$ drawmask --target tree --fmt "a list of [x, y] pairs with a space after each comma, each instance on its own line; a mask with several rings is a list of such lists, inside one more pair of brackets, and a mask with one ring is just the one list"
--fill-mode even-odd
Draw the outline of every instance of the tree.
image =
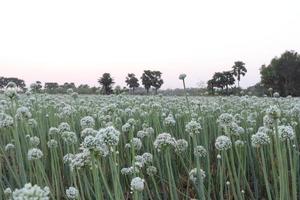
[[300, 78], [299, 80], [300, 74], [300, 56], [297, 52], [291, 51], [285, 51], [279, 58], [277, 57], [273, 58], [268, 66], [263, 65], [260, 70], [261, 78], [261, 82], [265, 88], [273, 88], [273, 90], [279, 92], [283, 96], [291, 95], [296, 96], [300, 96]]
[[161, 77], [162, 73], [159, 71], [153, 71], [151, 72], [152, 76], [152, 84], [151, 84], [155, 89], [155, 94], [157, 94], [157, 90], [161, 87], [164, 82], [162, 78]]
[[0, 88], [2, 88], [6, 87], [6, 85], [10, 82], [14, 82], [18, 88], [24, 90], [26, 86], [25, 81], [21, 79], [13, 77], [5, 78], [7, 77], [0, 77]]
[[144, 70], [144, 71], [141, 78], [142, 82], [142, 86], [143, 84], [145, 89], [146, 89], [148, 95], [149, 91], [150, 87], [151, 89], [152, 83], [152, 72], [149, 70]]
[[112, 87], [112, 85], [116, 82], [114, 82], [112, 77], [111, 77], [110, 73], [104, 73], [98, 80], [99, 83], [102, 87], [102, 91], [103, 89], [104, 93], [108, 95], [112, 93], [113, 92]]
[[233, 74], [237, 79], [238, 83], [238, 87], [240, 87], [239, 84], [241, 77], [241, 76], [245, 76], [245, 75], [247, 72], [247, 70], [245, 66], [245, 65], [246, 64], [241, 61], [236, 61], [234, 64], [233, 68], [232, 66], [233, 70]]
[[232, 85], [234, 85], [235, 81], [234, 76], [232, 71], [225, 71], [222, 73], [224, 77], [224, 84], [226, 88], [226, 93], [228, 96], [228, 87]]
[[58, 87], [59, 89], [59, 84], [55, 82], [46, 82], [44, 85], [44, 89], [46, 92], [47, 93], [52, 93], [50, 94], [57, 93]]
[[211, 80], [209, 80], [207, 84], [208, 84], [208, 89], [210, 89], [214, 94], [214, 87], [220, 88], [223, 92], [224, 88], [226, 88], [226, 93], [228, 96], [229, 92], [229, 86], [233, 85], [235, 83], [235, 79], [234, 79], [232, 71], [226, 71], [222, 72], [216, 72]]
[[136, 78], [135, 74], [131, 73], [129, 73], [128, 76], [127, 76], [125, 81], [129, 88], [132, 88], [132, 91], [134, 94], [135, 88], [139, 87], [138, 79]]
[[42, 83], [40, 81], [36, 81], [36, 82], [31, 84], [30, 87], [31, 90], [35, 92], [40, 93], [42, 88]]

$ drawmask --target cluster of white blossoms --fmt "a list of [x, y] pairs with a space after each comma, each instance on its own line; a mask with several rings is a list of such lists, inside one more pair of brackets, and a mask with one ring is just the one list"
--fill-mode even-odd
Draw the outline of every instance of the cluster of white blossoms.
[[182, 153], [186, 151], [188, 147], [188, 142], [186, 140], [182, 139], [178, 139], [175, 144], [175, 151], [178, 153]]
[[162, 133], [158, 135], [155, 140], [154, 143], [153, 142], [155, 148], [156, 148], [158, 152], [162, 150], [167, 147], [171, 146], [175, 146], [176, 142], [175, 138], [174, 138], [168, 133]]
[[234, 118], [231, 114], [225, 113], [224, 113], [220, 115], [217, 120], [218, 124], [222, 127], [228, 127], [234, 122]]
[[208, 156], [206, 155], [208, 154], [206, 149], [202, 146], [197, 146], [195, 147], [194, 148], [194, 156], [196, 157], [200, 157], [200, 158]]
[[295, 134], [293, 128], [290, 126], [280, 125], [282, 126], [278, 126], [278, 136], [281, 141], [291, 140], [295, 139]]
[[157, 174], [157, 168], [154, 166], [148, 166], [146, 170], [147, 175], [149, 176], [153, 176]]
[[28, 160], [37, 160], [43, 157], [43, 153], [40, 149], [36, 148], [32, 148], [30, 149], [29, 149], [27, 154]]
[[[189, 178], [194, 184], [198, 184], [198, 175], [197, 171], [198, 172], [197, 168], [192, 169], [189, 173]], [[203, 181], [204, 178], [205, 180], [206, 175], [205, 171], [201, 169], [200, 170], [200, 175]]]
[[68, 161], [71, 170], [73, 171], [75, 169], [80, 169], [85, 166], [87, 166], [91, 164], [91, 158], [90, 151], [87, 149], [83, 148], [81, 152], [73, 155], [70, 158], [69, 163]]
[[80, 121], [80, 124], [82, 128], [82, 129], [89, 128], [93, 128], [95, 125], [95, 121], [93, 117], [89, 116], [87, 116], [83, 117]]
[[273, 118], [273, 119], [277, 119], [280, 118], [281, 114], [281, 110], [277, 107], [279, 106], [273, 105], [270, 106], [270, 107], [266, 109], [266, 114]]
[[108, 127], [100, 129], [96, 136], [99, 140], [104, 142], [105, 144], [109, 146], [109, 147], [118, 145], [119, 140], [120, 132], [117, 130], [112, 126], [108, 126]]
[[131, 166], [129, 167], [125, 167], [121, 169], [121, 174], [124, 175], [131, 175], [135, 173], [139, 173], [140, 171], [138, 167]]
[[61, 135], [62, 138], [64, 142], [68, 145], [76, 144], [78, 139], [77, 138], [77, 137], [76, 133], [75, 133], [71, 131], [64, 131]]
[[11, 116], [4, 113], [1, 113], [0, 111], [0, 129], [3, 128], [7, 128], [13, 126], [14, 122], [13, 118]]
[[271, 140], [269, 136], [266, 133], [262, 132], [257, 132], [257, 133], [251, 136], [251, 142], [252, 146], [257, 148], [263, 145], [265, 145], [270, 144]]
[[32, 147], [37, 147], [40, 143], [40, 139], [36, 136], [31, 137], [29, 138], [29, 142]]
[[32, 186], [32, 184], [30, 183], [26, 183], [23, 188], [14, 190], [12, 196], [14, 200], [49, 200], [50, 189], [48, 187], [44, 187], [43, 189], [37, 185]]
[[87, 136], [94, 136], [99, 132], [97, 131], [92, 128], [86, 128], [82, 130], [80, 135], [83, 139], [84, 138]]
[[59, 129], [55, 127], [50, 127], [48, 133], [49, 136], [53, 136], [53, 137], [59, 134]]
[[71, 129], [70, 125], [68, 123], [64, 122], [63, 122], [59, 124], [58, 129], [59, 133], [63, 134], [62, 133], [64, 132], [72, 130]]
[[73, 200], [79, 198], [79, 191], [74, 187], [68, 187], [70, 188], [66, 189], [66, 194], [67, 198]]
[[58, 146], [58, 142], [54, 139], [52, 139], [48, 141], [47, 144], [48, 148], [53, 149], [57, 148]]
[[164, 120], [163, 122], [165, 126], [171, 126], [169, 127], [175, 126], [176, 122], [176, 121], [173, 116], [172, 114], [169, 114]]
[[16, 119], [27, 119], [31, 118], [32, 115], [30, 111], [27, 107], [23, 106], [21, 107], [19, 107], [16, 111], [16, 116], [15, 114]]
[[131, 188], [131, 190], [140, 192], [144, 190], [144, 184], [145, 180], [139, 177], [136, 177], [132, 179], [130, 184]]
[[231, 148], [232, 147], [232, 143], [230, 138], [226, 136], [222, 135], [220, 136], [218, 136], [215, 142], [215, 146], [217, 150], [224, 151], [225, 151]]
[[136, 150], [139, 151], [142, 147], [142, 143], [141, 139], [137, 138], [132, 138], [130, 142], [131, 145], [129, 146], [132, 147]]
[[186, 124], [185, 129], [188, 134], [189, 132], [190, 137], [191, 136], [199, 134], [202, 128], [200, 123], [194, 120], [190, 121], [190, 122]]

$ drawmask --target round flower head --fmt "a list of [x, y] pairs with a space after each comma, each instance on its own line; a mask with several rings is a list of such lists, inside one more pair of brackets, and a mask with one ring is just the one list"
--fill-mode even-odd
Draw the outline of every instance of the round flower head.
[[187, 125], [186, 123], [185, 129], [187, 133], [189, 133], [190, 136], [196, 135], [200, 133], [201, 129], [202, 129], [201, 124], [194, 120], [190, 121]]
[[153, 159], [153, 155], [150, 153], [146, 152], [142, 155], [143, 161], [145, 164], [149, 164], [152, 163]]
[[53, 149], [57, 148], [58, 146], [58, 142], [56, 140], [52, 139], [48, 141], [47, 144], [48, 148]]
[[179, 77], [180, 80], [184, 80], [186, 78], [186, 74], [180, 74]]
[[28, 160], [37, 160], [43, 157], [43, 152], [39, 149], [37, 148], [33, 148], [29, 150], [27, 156], [28, 156]]
[[269, 115], [265, 115], [263, 118], [263, 123], [265, 128], [272, 129], [273, 129], [273, 128], [275, 124], [275, 120]]
[[225, 113], [224, 113], [220, 115], [217, 121], [221, 127], [227, 127], [231, 125], [232, 123], [233, 121], [234, 123], [234, 118], [231, 114]]
[[33, 128], [37, 127], [38, 125], [37, 121], [36, 120], [31, 118], [32, 119], [28, 119], [28, 125], [32, 127]]
[[175, 146], [175, 150], [176, 152], [181, 153], [185, 152], [188, 147], [188, 143], [187, 141], [183, 139], [180, 139], [176, 141]]
[[[197, 170], [198, 172], [197, 168], [192, 169], [189, 173], [189, 178], [194, 184], [198, 184], [198, 175]], [[200, 175], [202, 179], [203, 180], [206, 176], [205, 170], [204, 172], [201, 168], [200, 170]]]
[[50, 191], [48, 187], [44, 187], [43, 189], [40, 187], [36, 185], [32, 186], [31, 183], [27, 183], [23, 188], [14, 190], [13, 194], [12, 195], [14, 200], [31, 200], [35, 199], [40, 200], [49, 200], [49, 197]]
[[236, 147], [243, 147], [245, 143], [244, 141], [240, 140], [236, 140], [234, 143]]
[[153, 166], [149, 166], [148, 168], [147, 166], [146, 172], [149, 176], [153, 176], [153, 175], [157, 174], [157, 168]]
[[278, 126], [278, 136], [281, 141], [291, 140], [295, 139], [295, 134], [293, 128], [291, 126], [287, 126], [281, 125], [283, 126]]
[[34, 137], [30, 137], [29, 142], [31, 146], [36, 147], [40, 144], [40, 139], [36, 136], [32, 136]]
[[15, 149], [15, 145], [11, 143], [8, 143], [5, 147], [5, 151], [9, 151]]
[[86, 128], [82, 130], [81, 133], [81, 137], [84, 138], [87, 136], [94, 136], [99, 132], [97, 131], [92, 128]]
[[59, 132], [62, 133], [66, 131], [70, 131], [71, 129], [69, 124], [65, 122], [64, 122], [60, 123], [60, 125], [58, 127]]
[[139, 151], [142, 147], [142, 141], [138, 138], [133, 138], [131, 141], [131, 143], [134, 148], [134, 149]]
[[89, 128], [93, 128], [95, 126], [95, 122], [94, 118], [90, 116], [85, 116], [87, 117], [83, 117], [80, 121], [80, 124], [82, 128], [82, 129]]
[[281, 115], [281, 111], [276, 105], [272, 105], [274, 106], [270, 106], [266, 111], [266, 114], [270, 116], [270, 117], [274, 119], [278, 119]]
[[13, 126], [14, 122], [13, 118], [10, 116], [4, 113], [1, 113], [0, 111], [0, 129], [3, 128], [7, 128]]
[[32, 115], [28, 108], [24, 106], [23, 106], [19, 108], [18, 108], [16, 112], [16, 118], [19, 119], [25, 119], [23, 118], [27, 119], [31, 118]]
[[194, 149], [194, 155], [197, 157], [206, 157], [207, 155], [207, 150], [202, 146], [196, 146]]
[[168, 117], [165, 118], [164, 123], [165, 126], [175, 126], [176, 122], [172, 114], [169, 114]]
[[77, 142], [77, 138], [76, 133], [70, 131], [67, 131], [63, 132], [61, 136], [65, 143], [68, 145], [76, 144]]
[[111, 146], [116, 146], [118, 144], [119, 140], [120, 132], [113, 127], [111, 126], [108, 127], [100, 129], [96, 136], [96, 137], [105, 142], [106, 145]]
[[144, 179], [143, 179], [139, 177], [136, 177], [132, 179], [131, 182], [130, 187], [131, 185], [131, 190], [140, 192], [144, 190]]
[[155, 140], [154, 143], [153, 142], [155, 148], [159, 151], [163, 150], [166, 147], [170, 146], [174, 146], [176, 142], [175, 138], [174, 138], [168, 133], [162, 133], [158, 135]]
[[79, 196], [79, 191], [74, 187], [68, 187], [70, 188], [66, 189], [66, 195], [68, 199], [73, 199], [71, 200], [78, 198]]
[[59, 133], [59, 129], [55, 127], [50, 127], [49, 131], [48, 132], [49, 136], [54, 136], [58, 134]]
[[280, 94], [278, 92], [274, 92], [273, 95], [273, 97], [278, 98], [280, 97]]
[[251, 143], [253, 147], [257, 147], [257, 148], [263, 145], [265, 145], [270, 144], [271, 140], [269, 136], [266, 133], [262, 132], [257, 132], [257, 133], [251, 136]]
[[129, 132], [132, 126], [131, 127], [131, 123], [130, 125], [128, 122], [126, 123], [122, 126], [122, 132], [127, 133]]
[[232, 144], [232, 143], [229, 137], [223, 135], [218, 137], [217, 138], [215, 142], [215, 145], [216, 149], [221, 151], [225, 150], [225, 151], [231, 148]]

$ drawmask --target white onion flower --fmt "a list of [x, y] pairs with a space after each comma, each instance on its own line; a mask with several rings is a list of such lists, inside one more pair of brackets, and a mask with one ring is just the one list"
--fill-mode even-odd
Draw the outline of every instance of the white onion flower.
[[221, 151], [225, 150], [225, 151], [231, 148], [232, 144], [232, 143], [229, 137], [223, 135], [218, 137], [217, 138], [215, 142], [215, 145], [216, 149]]
[[145, 180], [139, 177], [136, 177], [132, 179], [130, 184], [131, 188], [131, 190], [140, 192], [144, 190], [144, 184]]

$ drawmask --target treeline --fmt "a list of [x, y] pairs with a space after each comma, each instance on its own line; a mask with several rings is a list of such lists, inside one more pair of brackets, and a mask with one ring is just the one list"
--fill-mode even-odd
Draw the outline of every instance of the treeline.
[[[219, 72], [215, 72], [212, 78], [213, 79], [208, 80], [207, 85], [207, 89], [209, 93], [214, 95], [216, 91], [220, 94], [226, 94], [226, 95], [239, 93], [241, 90], [239, 84], [240, 80], [243, 75], [244, 77], [247, 72], [247, 70], [245, 66], [245, 63], [241, 61], [236, 61], [232, 67], [232, 69], [227, 71]], [[236, 86], [232, 87], [236, 82], [237, 80], [237, 88]]]
[[[230, 69], [222, 72], [215, 72], [212, 78], [207, 81], [207, 88], [187, 88], [189, 95], [238, 95], [242, 92], [258, 96], [271, 95], [276, 92], [280, 94], [280, 96], [300, 96], [300, 55], [294, 51], [285, 51], [280, 57], [276, 57], [271, 60], [270, 64], [266, 65], [262, 65], [260, 69], [261, 81], [243, 91], [239, 84], [241, 79], [247, 72], [247, 70], [244, 62], [240, 61], [236, 61]], [[73, 82], [67, 82], [61, 85], [55, 82], [47, 82], [42, 85], [41, 81], [37, 81], [26, 88], [25, 81], [21, 79], [13, 77], [0, 77], [0, 91], [4, 89], [9, 82], [13, 82], [16, 84], [18, 91], [25, 91], [29, 89], [38, 93], [61, 94], [66, 93], [69, 89], [80, 94], [116, 94], [125, 93], [142, 95], [152, 93], [156, 94], [163, 84], [162, 73], [159, 71], [145, 70], [139, 79], [134, 73], [128, 73], [124, 81], [127, 86], [128, 87], [114, 86], [115, 83], [113, 78], [110, 73], [104, 73], [98, 80], [99, 86], [90, 87], [88, 84], [82, 84], [77, 87]], [[183, 95], [184, 93], [182, 89], [170, 89], [159, 92], [166, 95]]]
[[18, 88], [19, 92], [25, 92], [28, 90], [38, 93], [60, 94], [64, 94], [71, 90], [80, 94], [111, 94], [130, 93], [135, 94], [137, 89], [139, 95], [148, 94], [152, 91], [156, 94], [159, 89], [160, 89], [164, 82], [162, 78], [162, 73], [159, 71], [145, 70], [140, 78], [141, 84], [143, 87], [142, 89], [140, 86], [139, 80], [134, 73], [128, 73], [127, 77], [125, 78], [125, 82], [128, 88], [119, 86], [118, 85], [114, 87], [115, 82], [110, 73], [105, 73], [98, 79], [99, 87], [91, 87], [87, 84], [82, 84], [77, 87], [74, 82], [66, 82], [60, 85], [59, 83], [55, 82], [45, 82], [43, 86], [42, 81], [37, 81], [33, 83], [27, 88], [24, 80], [17, 78], [12, 77], [10, 78], [4, 77], [0, 77], [0, 89], [4, 89], [9, 82], [14, 82]]

